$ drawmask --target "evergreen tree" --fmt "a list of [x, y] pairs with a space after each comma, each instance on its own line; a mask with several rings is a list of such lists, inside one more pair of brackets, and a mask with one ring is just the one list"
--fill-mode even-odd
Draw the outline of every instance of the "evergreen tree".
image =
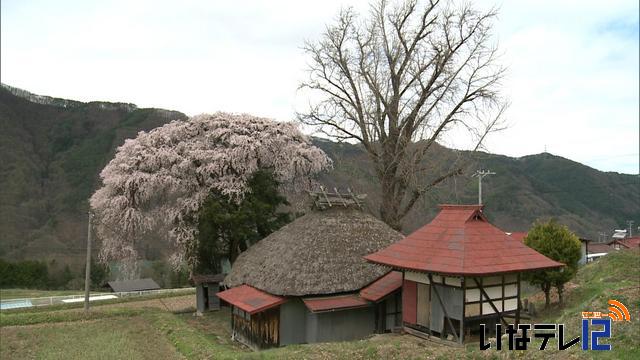
[[233, 262], [241, 252], [290, 221], [290, 213], [278, 211], [282, 205], [288, 205], [286, 198], [279, 193], [279, 184], [271, 170], [258, 170], [248, 182], [249, 190], [241, 202], [234, 202], [227, 196], [217, 191], [213, 192], [204, 203], [199, 216], [199, 236], [196, 256], [198, 260], [195, 271], [199, 273], [217, 273], [221, 271], [221, 259], [226, 258]]
[[570, 231], [566, 226], [559, 224], [554, 219], [547, 222], [537, 222], [528, 233], [524, 240], [526, 245], [530, 247], [551, 259], [565, 264], [566, 266], [559, 269], [533, 271], [527, 275], [532, 284], [537, 285], [545, 292], [545, 307], [548, 307], [550, 303], [550, 291], [552, 287], [556, 287], [558, 293], [560, 305], [563, 301], [564, 284], [574, 277], [577, 271], [578, 263], [580, 256], [580, 242], [577, 236]]
[[91, 263], [90, 276], [92, 288], [97, 289], [101, 288], [105, 283], [108, 279], [110, 271], [108, 265], [100, 262], [96, 259], [92, 259]]

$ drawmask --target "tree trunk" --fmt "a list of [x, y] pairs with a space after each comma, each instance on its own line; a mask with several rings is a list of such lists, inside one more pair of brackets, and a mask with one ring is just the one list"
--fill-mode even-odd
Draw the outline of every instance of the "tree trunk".
[[559, 284], [561, 285], [557, 285], [556, 287], [558, 294], [559, 300], [559, 304], [563, 304], [563, 298], [564, 284]]
[[237, 240], [233, 237], [229, 237], [228, 244], [229, 242], [229, 260], [231, 264], [233, 264], [238, 256], [239, 256], [239, 245]]
[[393, 179], [382, 178], [382, 200], [380, 206], [380, 216], [385, 223], [395, 230], [400, 231], [401, 229], [401, 220], [399, 217], [400, 200], [396, 195], [394, 190], [395, 186]]
[[549, 308], [550, 304], [550, 295], [551, 285], [549, 284], [545, 284], [543, 285], [542, 286], [542, 290], [544, 291], [545, 295], [545, 309]]

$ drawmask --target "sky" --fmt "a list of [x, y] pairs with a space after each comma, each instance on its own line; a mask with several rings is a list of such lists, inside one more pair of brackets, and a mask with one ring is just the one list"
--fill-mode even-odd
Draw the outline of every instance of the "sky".
[[[297, 90], [300, 82], [306, 79], [308, 59], [301, 48], [305, 40], [319, 39], [327, 24], [332, 23], [340, 9], [351, 6], [364, 15], [369, 11], [369, 1], [343, 0], [306, 1], [75, 1], [1, 0], [0, 79], [4, 83], [39, 94], [84, 101], [130, 102], [142, 107], [155, 107], [181, 111], [189, 115], [219, 111], [240, 112], [287, 121], [294, 120], [296, 111], [303, 111], [308, 100]], [[637, 0], [584, 1], [558, 0], [484, 0], [473, 2], [480, 9], [499, 8], [499, 16], [494, 25], [495, 39], [502, 54], [500, 61], [509, 70], [501, 88], [511, 104], [505, 115], [507, 129], [491, 134], [485, 142], [485, 151], [517, 157], [547, 152], [574, 160], [600, 170], [635, 174], [639, 173], [639, 77], [639, 9]], [[469, 147], [462, 139], [444, 139], [446, 145], [462, 148]]]

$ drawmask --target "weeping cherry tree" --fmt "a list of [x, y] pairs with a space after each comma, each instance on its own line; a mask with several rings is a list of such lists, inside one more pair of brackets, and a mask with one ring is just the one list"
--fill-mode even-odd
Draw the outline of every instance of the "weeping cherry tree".
[[284, 191], [296, 193], [306, 189], [311, 185], [313, 175], [331, 167], [331, 160], [319, 149], [313, 146], [294, 124], [250, 116], [217, 113], [212, 115], [199, 115], [183, 121], [177, 120], [148, 132], [140, 132], [136, 138], [126, 140], [100, 174], [103, 185], [91, 197], [90, 204], [95, 216], [95, 229], [102, 242], [100, 260], [122, 260], [130, 263], [138, 257], [136, 242], [151, 231], [166, 229], [172, 250], [171, 261], [174, 265], [187, 264], [193, 267], [196, 261], [199, 210], [212, 191], [239, 203], [250, 189], [248, 183], [254, 173], [262, 169], [269, 169]]

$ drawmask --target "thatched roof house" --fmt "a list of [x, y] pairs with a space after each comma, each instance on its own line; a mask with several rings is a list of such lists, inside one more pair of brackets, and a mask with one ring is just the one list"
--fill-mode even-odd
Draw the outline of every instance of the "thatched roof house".
[[322, 211], [314, 211], [296, 220], [265, 238], [240, 255], [225, 279], [224, 284], [231, 287], [247, 284], [272, 294], [284, 296], [298, 296], [339, 293], [359, 290], [389, 272], [389, 268], [368, 262], [362, 257], [384, 248], [401, 239], [403, 236], [375, 217], [360, 210], [352, 208], [338, 207]]
[[[402, 279], [388, 267], [367, 262], [364, 256], [382, 249], [403, 238], [401, 234], [359, 208], [358, 198], [352, 194], [328, 194], [323, 191], [321, 204], [324, 210], [317, 209], [297, 219], [260, 241], [238, 257], [223, 284], [232, 288], [217, 294], [232, 306], [232, 325], [234, 338], [255, 348], [263, 348], [288, 344], [346, 340], [364, 337], [376, 331], [385, 331], [400, 325], [400, 288]], [[351, 195], [351, 201], [344, 200]]]

